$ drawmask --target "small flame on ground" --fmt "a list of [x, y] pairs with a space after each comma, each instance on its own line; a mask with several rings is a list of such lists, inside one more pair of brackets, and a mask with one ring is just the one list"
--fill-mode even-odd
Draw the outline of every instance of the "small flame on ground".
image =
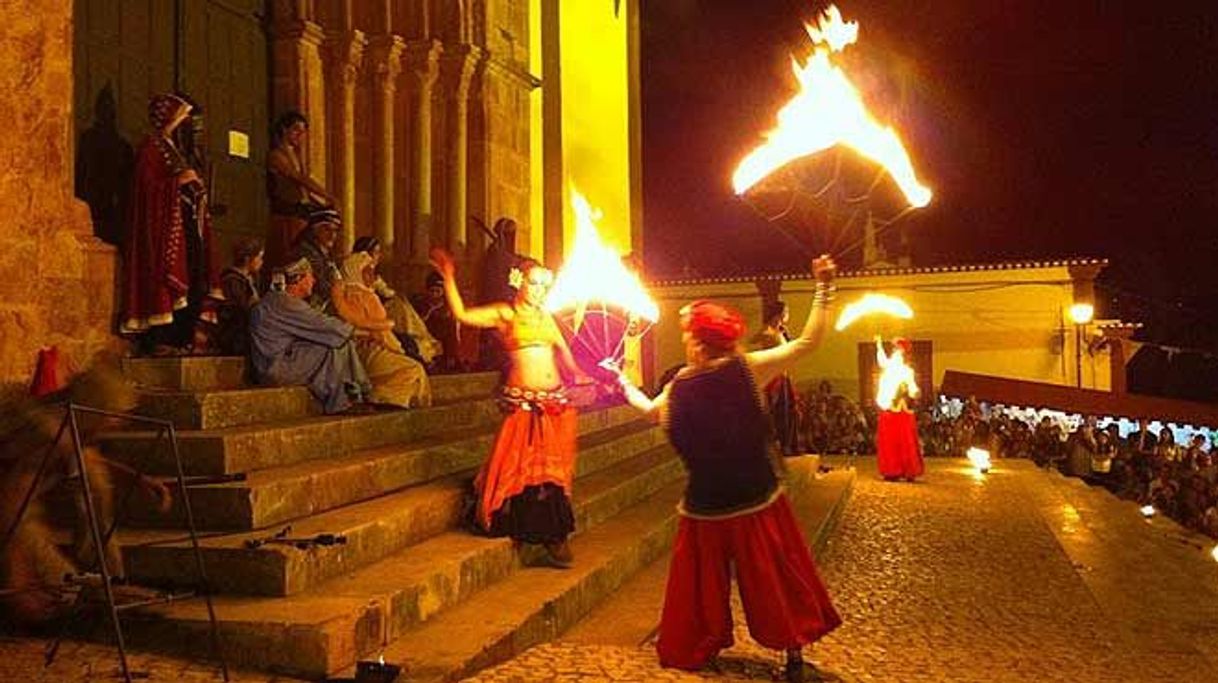
[[378, 664], [382, 666], [385, 664], [385, 659], [383, 655], [384, 654], [382, 654], [378, 656]]
[[601, 241], [595, 224], [604, 214], [592, 206], [586, 198], [574, 188], [571, 188], [571, 199], [576, 219], [576, 231], [573, 250], [556, 277], [547, 299], [546, 306], [552, 313], [567, 308], [581, 309], [594, 301], [619, 307], [649, 322], [658, 321], [659, 310], [636, 274], [632, 272], [622, 263], [621, 255]]
[[971, 463], [979, 472], [984, 473], [988, 472], [991, 467], [991, 460], [989, 451], [981, 448], [973, 447], [968, 449], [966, 454]]
[[742, 194], [775, 170], [798, 158], [814, 154], [841, 144], [882, 165], [899, 187], [911, 206], [923, 207], [930, 203], [932, 191], [918, 181], [909, 155], [895, 130], [879, 123], [868, 110], [860, 94], [846, 74], [832, 62], [831, 53], [840, 51], [857, 40], [858, 22], [845, 22], [836, 7], [831, 4], [815, 26], [805, 23], [805, 28], [815, 47], [812, 56], [803, 64], [793, 57], [792, 66], [801, 90], [778, 112], [778, 125], [765, 135], [766, 140], [747, 155], [738, 165], [732, 179], [734, 192]]
[[1218, 545], [1216, 545], [1211, 551], [1211, 557], [1217, 561], [1218, 561]]
[[1153, 505], [1148, 504], [1141, 507], [1140, 511], [1143, 516], [1147, 518], [1153, 517], [1156, 513], [1156, 510]]
[[842, 331], [864, 316], [876, 314], [882, 314], [905, 319], [911, 319], [915, 316], [912, 308], [904, 301], [897, 297], [880, 293], [867, 293], [861, 298], [845, 306], [839, 316], [835, 325], [835, 330]]

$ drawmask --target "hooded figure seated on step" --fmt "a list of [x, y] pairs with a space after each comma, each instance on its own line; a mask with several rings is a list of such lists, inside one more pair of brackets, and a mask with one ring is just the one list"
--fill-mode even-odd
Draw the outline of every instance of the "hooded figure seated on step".
[[331, 293], [334, 309], [341, 318], [355, 327], [355, 342], [357, 351], [372, 384], [371, 401], [407, 408], [431, 405], [430, 383], [423, 365], [405, 354], [399, 339], [393, 334], [394, 322], [390, 320], [380, 299], [371, 287], [376, 278], [371, 255], [357, 251], [343, 261], [342, 269], [343, 279], [335, 283]]
[[302, 258], [281, 269], [284, 289], [271, 291], [252, 309], [250, 318], [251, 362], [257, 382], [270, 385], [307, 385], [312, 393], [322, 404], [326, 413], [346, 412], [370, 393], [370, 384], [353, 342], [354, 326], [320, 312], [307, 304], [315, 283], [313, 272], [308, 260]]
[[355, 241], [353, 251], [366, 253], [370, 257], [373, 270], [373, 282], [369, 285], [381, 301], [389, 318], [394, 324], [393, 333], [401, 343], [406, 354], [430, 367], [433, 362], [443, 351], [442, 343], [429, 332], [426, 324], [409, 301], [396, 293], [376, 271], [379, 266], [383, 251], [379, 240], [371, 236], [362, 236]]

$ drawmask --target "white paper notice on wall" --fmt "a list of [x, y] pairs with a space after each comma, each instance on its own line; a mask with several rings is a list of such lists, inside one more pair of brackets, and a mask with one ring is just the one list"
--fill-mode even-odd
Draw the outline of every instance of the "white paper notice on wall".
[[235, 130], [228, 131], [228, 152], [230, 156], [244, 159], [248, 159], [250, 154], [249, 143], [249, 135]]

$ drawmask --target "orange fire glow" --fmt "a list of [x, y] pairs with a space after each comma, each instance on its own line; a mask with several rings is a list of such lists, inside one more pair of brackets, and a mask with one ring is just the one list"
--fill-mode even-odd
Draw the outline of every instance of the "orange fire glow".
[[900, 347], [895, 347], [890, 355], [885, 353], [881, 342], [877, 336], [877, 363], [881, 369], [881, 373], [877, 383], [876, 402], [878, 407], [884, 410], [891, 410], [895, 404], [902, 386], [910, 398], [916, 398], [920, 392], [913, 370], [905, 361], [903, 352]]
[[908, 320], [913, 318], [914, 313], [911, 307], [903, 300], [894, 296], [878, 293], [867, 293], [863, 297], [844, 306], [835, 325], [835, 331], [842, 331], [862, 317], [877, 314], [882, 314]]
[[777, 113], [778, 126], [765, 135], [766, 140], [739, 163], [733, 176], [733, 186], [736, 194], [742, 194], [775, 170], [798, 158], [810, 155], [841, 144], [880, 164], [891, 175], [911, 206], [924, 207], [930, 202], [933, 193], [917, 179], [909, 156], [896, 132], [878, 122], [867, 109], [860, 94], [846, 74], [832, 62], [831, 53], [840, 51], [857, 40], [858, 22], [844, 22], [839, 10], [830, 4], [815, 26], [805, 23], [805, 28], [815, 47], [812, 56], [802, 65], [794, 56], [791, 62], [801, 90]]
[[576, 222], [576, 231], [573, 250], [558, 273], [547, 299], [546, 308], [552, 312], [568, 309], [575, 309], [575, 328], [577, 332], [582, 322], [584, 309], [593, 302], [621, 309], [631, 316], [653, 323], [658, 320], [659, 310], [638, 277], [623, 264], [620, 255], [600, 240], [596, 224], [603, 214], [594, 208], [582, 194], [572, 188], [571, 193]]

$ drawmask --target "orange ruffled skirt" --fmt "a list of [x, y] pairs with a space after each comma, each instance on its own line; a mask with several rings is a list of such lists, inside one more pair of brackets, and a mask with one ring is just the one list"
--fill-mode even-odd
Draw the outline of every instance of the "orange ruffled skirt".
[[567, 400], [562, 391], [540, 391], [506, 387], [502, 399], [508, 413], [498, 433], [490, 455], [475, 478], [475, 490], [478, 497], [477, 521], [484, 530], [490, 531], [492, 517], [508, 500], [525, 491], [526, 487], [553, 484], [562, 488], [569, 498], [574, 477], [577, 428], [577, 411]]

